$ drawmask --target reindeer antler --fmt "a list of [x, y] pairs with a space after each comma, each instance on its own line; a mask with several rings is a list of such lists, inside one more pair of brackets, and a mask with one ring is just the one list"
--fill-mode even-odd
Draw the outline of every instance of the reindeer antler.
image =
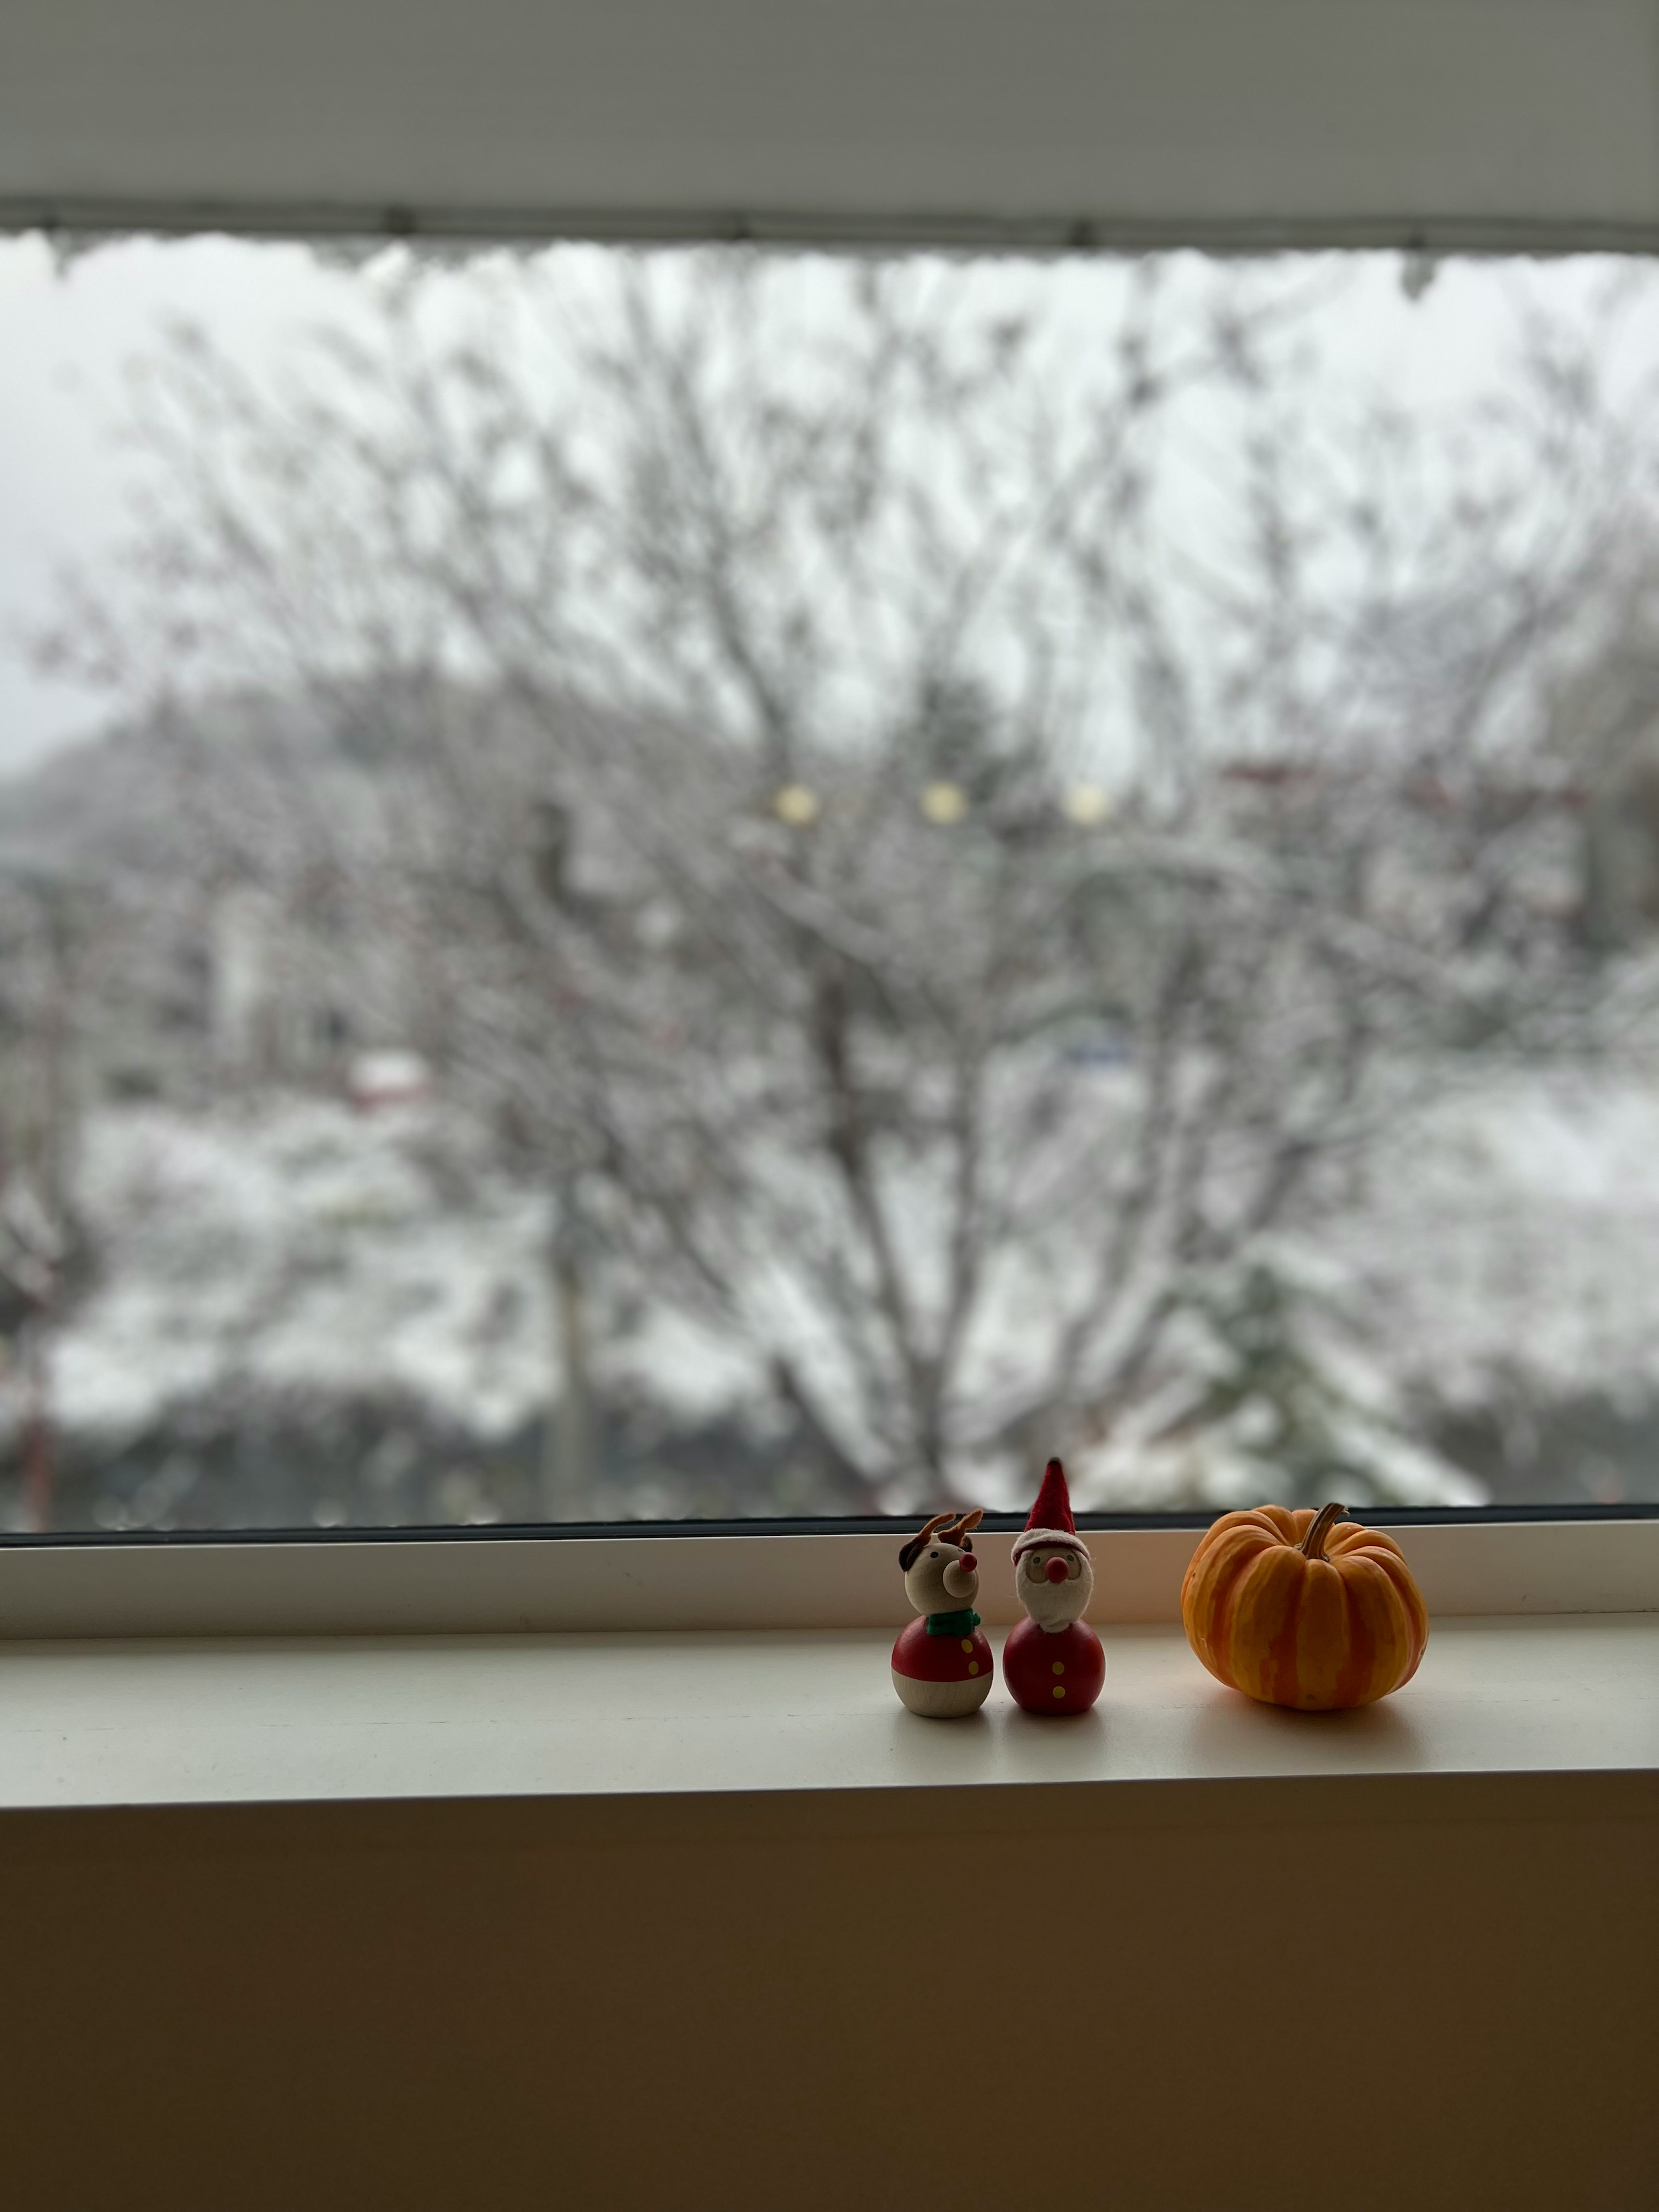
[[902, 1570], [907, 1572], [922, 1548], [933, 1535], [953, 1519], [952, 1512], [949, 1510], [931, 1516], [918, 1533], [902, 1547], [899, 1557]]
[[964, 1513], [953, 1527], [944, 1532], [943, 1540], [966, 1546], [967, 1540], [983, 1518], [984, 1508], [975, 1508]]

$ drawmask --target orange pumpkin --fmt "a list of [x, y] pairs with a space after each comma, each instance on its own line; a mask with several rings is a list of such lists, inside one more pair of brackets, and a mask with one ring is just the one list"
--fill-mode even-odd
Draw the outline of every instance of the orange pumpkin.
[[1410, 1680], [1427, 1645], [1428, 1625], [1425, 1603], [1398, 1546], [1382, 1532], [1351, 1523], [1336, 1526], [1346, 1508], [1330, 1504], [1316, 1512], [1271, 1505], [1224, 1515], [1202, 1537], [1186, 1572], [1182, 1592], [1182, 1621], [1194, 1651], [1216, 1678], [1257, 1699], [1305, 1711], [1352, 1707], [1378, 1699]]

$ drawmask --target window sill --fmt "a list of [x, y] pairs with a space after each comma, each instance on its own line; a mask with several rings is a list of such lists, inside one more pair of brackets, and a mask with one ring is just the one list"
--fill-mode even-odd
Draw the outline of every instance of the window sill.
[[1054, 1723], [1021, 1717], [1000, 1692], [975, 1721], [921, 1722], [897, 1707], [886, 1676], [890, 1631], [27, 1643], [0, 1644], [0, 1808], [507, 1798], [576, 1798], [1133, 1784], [1350, 1777], [1644, 1772], [1659, 1769], [1659, 1614], [1562, 1614], [1437, 1620], [1419, 1676], [1388, 1703], [1350, 1714], [1302, 1717], [1255, 1705], [1212, 1682], [1172, 1627], [1109, 1627], [1107, 1688], [1094, 1714]]

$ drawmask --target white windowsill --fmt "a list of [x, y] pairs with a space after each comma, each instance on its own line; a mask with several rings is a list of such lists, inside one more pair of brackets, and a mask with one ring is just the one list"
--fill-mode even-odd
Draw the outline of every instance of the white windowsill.
[[1298, 1716], [1254, 1705], [1211, 1681], [1174, 1627], [1107, 1627], [1107, 1690], [1093, 1715], [1050, 1723], [1018, 1715], [999, 1685], [985, 1713], [969, 1723], [923, 1723], [898, 1707], [887, 1676], [891, 1631], [753, 1632], [0, 1644], [0, 1808], [876, 1790], [1377, 1775], [1545, 1774], [1659, 1769], [1659, 1614], [1559, 1614], [1437, 1620], [1419, 1677], [1387, 1703], [1348, 1715]]

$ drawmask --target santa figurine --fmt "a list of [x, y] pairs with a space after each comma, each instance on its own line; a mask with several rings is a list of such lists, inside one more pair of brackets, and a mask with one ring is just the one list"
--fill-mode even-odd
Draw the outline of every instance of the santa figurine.
[[900, 1633], [891, 1653], [892, 1680], [899, 1698], [910, 1711], [927, 1717], [957, 1717], [976, 1712], [988, 1697], [994, 1677], [994, 1656], [973, 1606], [979, 1588], [977, 1562], [972, 1548], [972, 1532], [982, 1517], [982, 1509], [975, 1509], [957, 1518], [949, 1512], [933, 1516], [899, 1553], [906, 1595], [920, 1616]]
[[1004, 1676], [1015, 1702], [1027, 1712], [1048, 1716], [1081, 1713], [1093, 1705], [1104, 1683], [1105, 1657], [1099, 1638], [1083, 1618], [1094, 1592], [1090, 1553], [1076, 1533], [1062, 1462], [1055, 1457], [1048, 1461], [1036, 1504], [1012, 1550], [1017, 1591], [1027, 1616], [1007, 1635], [1003, 1655]]

